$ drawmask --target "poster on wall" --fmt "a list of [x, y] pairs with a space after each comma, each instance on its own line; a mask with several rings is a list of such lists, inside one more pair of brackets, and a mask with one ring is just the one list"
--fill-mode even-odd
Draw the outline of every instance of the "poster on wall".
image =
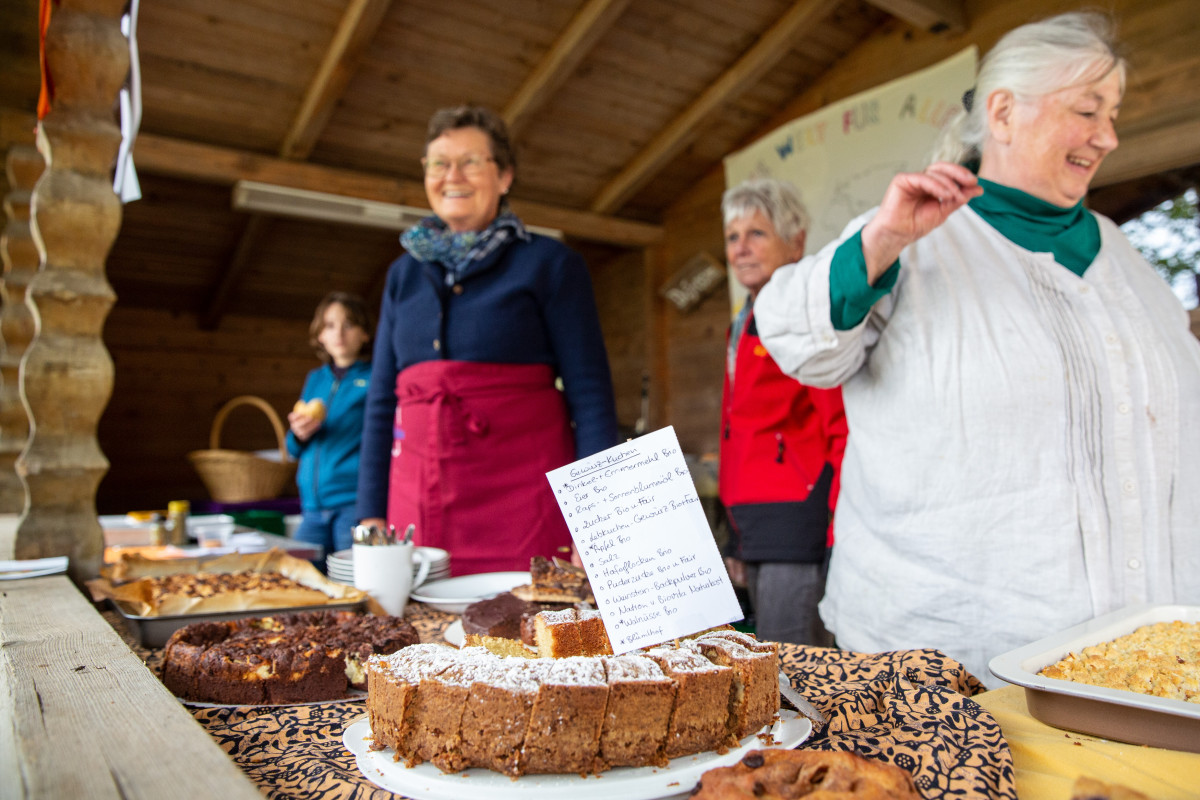
[[[754, 177], [773, 177], [791, 182], [798, 188], [811, 217], [805, 253], [812, 254], [839, 235], [849, 221], [878, 204], [891, 178], [899, 172], [920, 171], [926, 166], [938, 133], [960, 106], [963, 93], [974, 84], [978, 54], [974, 45], [937, 64], [848, 98], [787, 123], [751, 145], [724, 158], [727, 188]], [[730, 276], [731, 313], [735, 315], [745, 300], [745, 289]]]

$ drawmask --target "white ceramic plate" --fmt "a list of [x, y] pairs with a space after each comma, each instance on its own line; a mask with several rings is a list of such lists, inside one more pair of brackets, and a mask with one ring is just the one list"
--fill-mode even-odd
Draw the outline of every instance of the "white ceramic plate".
[[445, 641], [457, 647], [462, 647], [465, 640], [465, 633], [461, 619], [456, 619], [448, 626], [443, 633], [443, 637]]
[[[443, 549], [423, 546], [419, 546], [415, 549], [426, 554], [427, 558], [431, 563], [431, 568], [439, 566], [444, 562], [449, 562], [449, 552]], [[353, 561], [353, 549], [343, 549], [327, 555], [327, 561], [348, 565], [352, 565]]]
[[[391, 748], [377, 751], [370, 750], [370, 729], [366, 716], [354, 720], [344, 731], [343, 744], [355, 755], [359, 769], [369, 780], [385, 789], [418, 800], [461, 800], [464, 796], [485, 797], [489, 800], [556, 800], [568, 797], [572, 800], [654, 800], [660, 798], [685, 797], [708, 769], [736, 764], [750, 749], [769, 747], [793, 748], [807, 739], [813, 729], [810, 722], [792, 710], [783, 709], [774, 724], [762, 732], [743, 738], [739, 746], [723, 754], [712, 751], [674, 759], [665, 767], [616, 768], [586, 778], [575, 775], [526, 775], [515, 781], [503, 774], [482, 769], [472, 769], [459, 773], [443, 773], [429, 762], [410, 769], [394, 760]], [[768, 745], [759, 737], [768, 729], [775, 740]]]
[[424, 603], [444, 612], [460, 615], [468, 605], [510, 590], [514, 587], [531, 583], [530, 573], [513, 571], [468, 575], [425, 583], [410, 595], [410, 599]]
[[996, 657], [989, 662], [989, 670], [1000, 679], [1025, 688], [1028, 707], [1032, 716], [1049, 725], [1111, 739], [1163, 748], [1200, 752], [1200, 705], [1193, 703], [1041, 676], [1040, 670], [1085, 647], [1110, 641], [1146, 625], [1177, 620], [1190, 623], [1200, 622], [1200, 606], [1139, 604], [1107, 614]]
[[51, 575], [65, 572], [68, 565], [68, 557], [61, 556], [37, 559], [0, 561], [0, 580], [16, 580]]
[[347, 702], [365, 701], [368, 695], [365, 690], [350, 689], [345, 697], [314, 701], [305, 701], [281, 704], [224, 704], [196, 701], [183, 698], [176, 698], [183, 705], [196, 708], [275, 708], [295, 706], [324, 705]]

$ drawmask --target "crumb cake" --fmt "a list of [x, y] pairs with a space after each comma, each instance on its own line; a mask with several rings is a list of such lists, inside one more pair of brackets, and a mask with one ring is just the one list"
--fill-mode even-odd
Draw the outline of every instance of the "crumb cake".
[[1071, 653], [1058, 662], [1042, 669], [1039, 674], [1046, 677], [1079, 682], [1100, 687], [1138, 692], [1142, 694], [1200, 704], [1200, 623], [1173, 621], [1144, 626], [1127, 635]]
[[332, 699], [346, 696], [349, 688], [366, 688], [365, 662], [370, 655], [392, 653], [419, 640], [413, 625], [399, 617], [378, 617], [348, 612], [309, 612], [217, 622], [192, 623], [174, 632], [163, 649], [162, 683], [181, 699], [227, 704], [276, 704]]
[[741, 800], [745, 798], [763, 798], [767, 800], [792, 800], [796, 798], [862, 798], [866, 800], [922, 800], [911, 774], [895, 765], [862, 757], [855, 753], [808, 750], [763, 749], [749, 751], [736, 765], [711, 769], [705, 772], [690, 795], [697, 800]]
[[[533, 773], [598, 773], [611, 767], [661, 765], [671, 758], [737, 745], [736, 733], [759, 719], [768, 724], [779, 710], [776, 649], [748, 637], [748, 643], [720, 637], [709, 640], [699, 637], [628, 654], [550, 658], [505, 657], [475, 645], [458, 649], [439, 644], [416, 644], [389, 656], [374, 656], [368, 660], [368, 710], [374, 749], [393, 748], [395, 758], [412, 766], [428, 760], [446, 773], [479, 766], [515, 777]], [[770, 698], [760, 674], [772, 675]], [[727, 659], [733, 666], [714, 662]]]

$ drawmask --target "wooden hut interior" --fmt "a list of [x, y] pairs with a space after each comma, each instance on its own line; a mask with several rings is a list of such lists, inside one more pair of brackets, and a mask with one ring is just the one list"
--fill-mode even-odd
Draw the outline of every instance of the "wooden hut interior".
[[[319, 298], [333, 288], [359, 293], [377, 307], [388, 266], [401, 252], [395, 222], [377, 216], [427, 208], [420, 165], [427, 119], [438, 108], [470, 101], [499, 110], [514, 131], [520, 164], [511, 202], [526, 223], [555, 230], [587, 259], [599, 302], [623, 428], [674, 426], [685, 452], [716, 452], [728, 299], [723, 284], [686, 312], [665, 301], [658, 290], [697, 253], [724, 262], [719, 202], [724, 185], [722, 159], [782, 124], [838, 100], [937, 63], [974, 43], [982, 53], [1007, 30], [1027, 20], [1080, 6], [1078, 0], [399, 0], [158, 0], [140, 5], [136, 31], [143, 117], [132, 152], [142, 197], [123, 206], [111, 249], [93, 254], [115, 298], [95, 321], [112, 364], [111, 392], [57, 393], [42, 410], [79, 403], [94, 405], [101, 464], [94, 499], [99, 513], [163, 507], [169, 499], [206, 496], [186, 453], [207, 446], [215, 413], [231, 396], [257, 394], [285, 415], [315, 361], [307, 342], [308, 323]], [[1122, 146], [1106, 160], [1094, 184], [1090, 205], [1122, 222], [1200, 181], [1200, 11], [1197, 0], [1110, 0], [1129, 62], [1129, 83], [1118, 127]], [[43, 165], [31, 156], [40, 86], [38, 2], [8, 0], [0, 5], [0, 151], [8, 155], [0, 193], [9, 198], [30, 190]], [[29, 327], [10, 321], [37, 260], [6, 253], [3, 513], [20, 514], [26, 498], [12, 472], [26, 435], [15, 377]], [[245, 181], [296, 190], [340, 195], [348, 200], [317, 219], [236, 207]], [[272, 448], [276, 436], [259, 415], [231, 416], [222, 444], [247, 450]], [[62, 0], [55, 13], [96, 5], [118, 20], [125, 2], [83, 4]]]

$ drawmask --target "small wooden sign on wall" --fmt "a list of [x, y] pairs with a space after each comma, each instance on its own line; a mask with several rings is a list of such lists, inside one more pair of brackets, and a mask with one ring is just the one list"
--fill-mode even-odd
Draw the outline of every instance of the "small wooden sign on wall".
[[688, 312], [694, 309], [711, 293], [726, 282], [726, 268], [708, 253], [701, 250], [689, 258], [680, 269], [673, 274], [659, 290], [660, 294], [682, 312]]

